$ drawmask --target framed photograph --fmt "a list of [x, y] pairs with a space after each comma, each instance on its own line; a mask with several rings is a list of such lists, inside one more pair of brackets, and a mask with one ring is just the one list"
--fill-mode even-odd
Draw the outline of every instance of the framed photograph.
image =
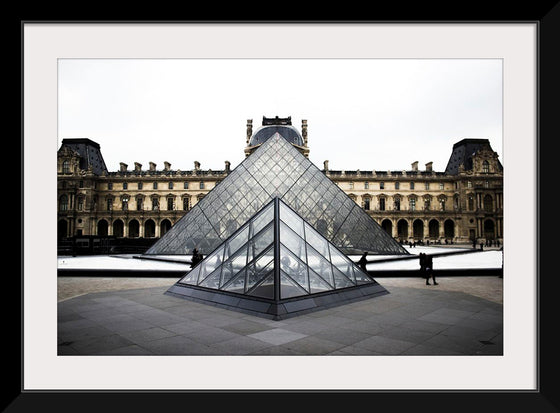
[[[508, 397], [520, 393], [527, 404], [544, 403], [540, 350], [542, 326], [539, 232], [539, 196], [540, 118], [542, 81], [538, 80], [551, 43], [552, 29], [558, 17], [558, 6], [541, 20], [482, 22], [254, 22], [103, 22], [95, 23], [22, 21], [22, 171], [23, 175], [22, 332], [21, 398], [42, 393], [103, 392], [153, 393], [178, 392], [311, 392], [367, 393], [378, 397], [400, 393], [441, 393], [437, 396], [482, 394], [507, 403]], [[243, 133], [245, 118], [231, 119], [241, 113], [235, 103], [246, 102], [250, 116], [260, 116], [252, 96], [263, 102], [263, 114], [284, 116], [287, 103], [303, 112], [305, 107], [332, 118], [344, 108], [355, 114], [364, 108], [357, 101], [361, 85], [353, 80], [367, 78], [367, 72], [384, 77], [404, 62], [424, 64], [442, 63], [431, 74], [441, 73], [442, 88], [450, 89], [443, 79], [448, 75], [466, 89], [472, 72], [485, 69], [467, 63], [487, 63], [500, 80], [487, 87], [499, 87], [501, 126], [491, 132], [498, 135], [492, 145], [499, 153], [504, 169], [503, 211], [503, 243], [507, 244], [503, 280], [503, 354], [495, 356], [280, 356], [61, 356], [57, 354], [57, 262], [55, 242], [57, 232], [56, 153], [63, 139], [71, 135], [80, 113], [71, 111], [73, 97], [77, 108], [86, 106], [68, 91], [61, 89], [62, 76], [94, 74], [106, 70], [131, 70], [124, 65], [145, 64], [153, 71], [158, 64], [193, 62], [187, 73], [199, 79], [188, 85], [204, 85], [186, 107], [194, 111], [206, 107], [209, 117], [198, 121], [186, 113], [182, 120], [195, 135], [193, 152], [215, 165], [223, 162], [232, 150], [239, 155], [233, 164], [243, 161], [242, 142], [224, 140], [224, 124], [233, 132], [237, 121]], [[180, 147], [185, 131], [173, 136], [179, 126], [165, 125], [154, 116], [154, 127], [170, 138], [157, 141], [147, 132], [149, 113], [136, 129], [137, 136], [119, 140], [119, 119], [101, 147], [111, 146], [109, 170], [116, 170], [120, 157], [141, 157], [144, 150], [161, 159]], [[342, 143], [335, 137], [358, 130], [360, 125], [347, 125], [350, 130], [324, 135], [334, 139], [313, 154], [308, 155], [317, 164], [330, 157], [336, 163], [336, 155], [328, 152]], [[371, 149], [393, 154], [399, 166], [417, 160], [398, 158], [415, 140], [402, 140], [403, 149], [391, 150], [389, 142], [371, 140]], [[175, 103], [166, 101], [159, 82], [151, 94], [165, 116], [181, 119]], [[410, 103], [399, 98], [415, 84], [404, 79], [402, 85], [389, 84], [395, 88], [392, 101], [385, 101], [397, 111]], [[370, 113], [348, 119], [363, 118], [365, 123], [382, 123], [388, 116], [383, 105], [376, 107], [377, 119]], [[412, 117], [421, 131], [423, 121], [435, 128], [447, 115], [431, 119]], [[164, 87], [180, 89], [188, 102], [188, 91], [170, 75]], [[378, 74], [368, 65], [372, 62], [395, 63]], [[451, 149], [435, 141], [423, 154], [438, 149], [448, 154]], [[378, 92], [390, 96], [387, 83], [375, 78]], [[177, 156], [173, 162], [196, 161], [189, 153]], [[398, 119], [389, 119], [387, 128], [399, 129]], [[344, 105], [326, 105], [327, 100], [345, 100]], [[33, 205], [40, 198], [43, 211], [39, 215]], [[297, 83], [299, 94], [295, 94], [286, 83]], [[366, 163], [367, 159], [357, 152], [354, 161]], [[39, 232], [49, 242], [35, 243]], [[477, 108], [480, 119], [491, 110]], [[210, 142], [216, 135], [222, 139], [217, 147]], [[309, 88], [301, 80], [297, 73], [305, 73]], [[129, 90], [133, 96], [138, 83], [131, 82]], [[374, 95], [376, 91], [363, 86], [363, 93]], [[519, 202], [519, 188], [523, 188], [524, 202]], [[120, 112], [122, 124], [129, 114]], [[91, 88], [90, 99], [97, 98]]]

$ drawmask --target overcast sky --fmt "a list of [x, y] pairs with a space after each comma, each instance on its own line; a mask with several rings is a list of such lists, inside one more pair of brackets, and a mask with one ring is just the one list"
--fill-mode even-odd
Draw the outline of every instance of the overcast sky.
[[421, 171], [426, 163], [433, 162], [434, 171], [444, 171], [454, 143], [464, 138], [487, 138], [503, 164], [502, 137], [502, 61], [498, 59], [156, 59], [60, 59], [59, 64], [58, 93], [58, 147], [64, 138], [88, 138], [100, 144], [102, 153], [109, 171], [118, 171], [120, 161], [128, 164], [131, 170], [138, 161], [147, 170], [151, 160], [160, 170], [166, 160], [173, 169], [190, 170], [198, 160], [202, 169], [223, 169], [227, 159], [234, 169], [244, 158], [247, 119], [253, 119], [253, 131], [261, 125], [262, 117], [291, 116], [293, 125], [300, 131], [302, 118], [308, 120], [309, 159], [321, 168], [328, 158], [330, 169], [363, 170], [409, 170], [412, 162], [418, 161]]

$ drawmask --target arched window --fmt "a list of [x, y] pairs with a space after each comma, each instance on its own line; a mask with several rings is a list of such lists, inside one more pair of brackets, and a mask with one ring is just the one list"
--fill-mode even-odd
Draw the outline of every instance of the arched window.
[[130, 221], [128, 225], [128, 233], [130, 238], [135, 238], [139, 237], [139, 230], [140, 226], [138, 221], [135, 219], [134, 219]]
[[62, 164], [62, 173], [67, 174], [71, 173], [70, 172], [70, 165], [69, 161], [65, 160]]
[[485, 173], [489, 173], [489, 162], [485, 160], [484, 162], [483, 160], [482, 168], [482, 172]]
[[153, 220], [149, 219], [145, 222], [144, 226], [145, 236], [147, 238], [151, 238], [155, 237], [155, 223]]

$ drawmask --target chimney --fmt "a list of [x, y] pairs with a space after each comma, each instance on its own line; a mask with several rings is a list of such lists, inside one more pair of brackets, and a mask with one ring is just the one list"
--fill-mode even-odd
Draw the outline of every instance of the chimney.
[[230, 172], [230, 163], [229, 161], [225, 161], [225, 172], [228, 173]]
[[418, 161], [416, 161], [411, 164], [412, 170], [413, 171], [418, 171]]
[[308, 146], [307, 131], [307, 120], [302, 120], [302, 135], [304, 142], [304, 146], [306, 147]]
[[153, 162], [149, 162], [149, 167], [150, 171], [155, 171], [156, 169], [156, 164]]
[[329, 170], [329, 162], [330, 161], [326, 160], [324, 162], [324, 170], [327, 171]]
[[432, 166], [433, 162], [429, 162], [425, 164], [426, 170], [428, 172], [432, 172]]
[[126, 172], [127, 170], [128, 165], [122, 162], [120, 164], [120, 171], [122, 172]]
[[138, 172], [140, 172], [142, 167], [142, 164], [141, 164], [137, 162], [134, 163], [135, 167], [134, 170]]
[[247, 133], [246, 142], [248, 146], [250, 138], [252, 135], [252, 119], [248, 119], [247, 122]]
[[169, 162], [165, 161], [164, 164], [164, 169], [165, 171], [169, 171], [171, 166], [171, 164]]
[[194, 166], [196, 171], [199, 171], [200, 169], [200, 163], [198, 161], [194, 161]]

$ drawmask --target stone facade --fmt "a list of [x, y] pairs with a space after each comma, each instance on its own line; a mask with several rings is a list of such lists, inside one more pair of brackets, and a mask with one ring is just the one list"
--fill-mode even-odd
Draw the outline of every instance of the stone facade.
[[[433, 171], [431, 161], [420, 171], [417, 162], [413, 162], [409, 170], [368, 171], [352, 170], [331, 170], [326, 160], [323, 165], [323, 172], [365, 210], [394, 238], [403, 242], [418, 241], [466, 243], [503, 239], [503, 168], [487, 139], [463, 139], [455, 144], [446, 171], [441, 172]], [[105, 166], [98, 144], [88, 139], [64, 139], [58, 153], [58, 239], [76, 236], [96, 235], [130, 238], [159, 238], [206, 194], [230, 173], [230, 163], [226, 161], [223, 170], [203, 170], [200, 163], [195, 160], [193, 169], [186, 171], [174, 170], [167, 161], [161, 169], [151, 161], [146, 169], [138, 162], [131, 168], [122, 162], [118, 171], [110, 172]], [[294, 145], [307, 156], [309, 152], [307, 145], [307, 120], [302, 125], [303, 146]], [[245, 153], [249, 153], [257, 148], [249, 145], [252, 132], [252, 120], [248, 120]]]

